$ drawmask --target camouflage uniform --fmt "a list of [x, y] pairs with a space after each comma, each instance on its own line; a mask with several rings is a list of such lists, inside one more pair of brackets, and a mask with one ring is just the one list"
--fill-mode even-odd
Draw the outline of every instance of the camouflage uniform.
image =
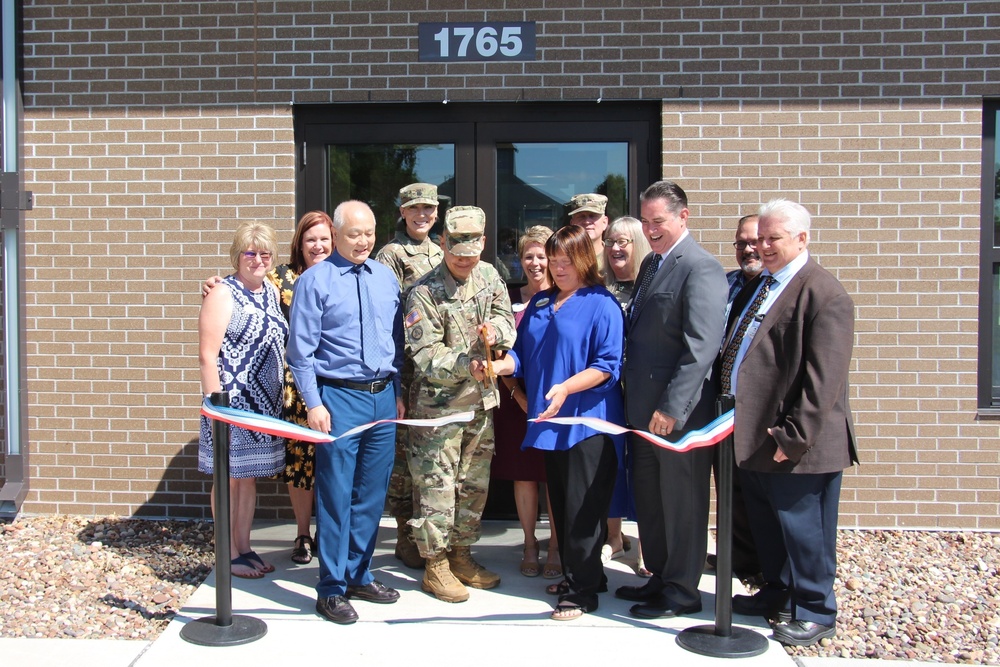
[[471, 422], [410, 430], [409, 463], [416, 497], [415, 518], [409, 522], [422, 557], [430, 558], [453, 546], [468, 546], [479, 540], [482, 514], [488, 489], [490, 464], [494, 448], [491, 410], [500, 403], [496, 382], [477, 383], [468, 370], [471, 358], [484, 355], [484, 345], [476, 330], [487, 321], [496, 329], [496, 349], [510, 349], [515, 332], [507, 288], [492, 265], [480, 261], [463, 284], [454, 279], [444, 263], [415, 284], [406, 300], [406, 349], [416, 368], [407, 403], [412, 418], [430, 418], [472, 410], [477, 414]]
[[[444, 254], [439, 245], [432, 243], [429, 237], [418, 243], [403, 231], [398, 231], [393, 240], [378, 251], [375, 259], [392, 270], [399, 281], [403, 300], [414, 283], [441, 263]], [[408, 428], [398, 425], [396, 435], [396, 451], [387, 494], [387, 508], [391, 516], [408, 520], [413, 516], [412, 480], [407, 463], [406, 450], [408, 439]], [[402, 396], [405, 404], [413, 374], [413, 364], [408, 354], [405, 359], [401, 375]]]

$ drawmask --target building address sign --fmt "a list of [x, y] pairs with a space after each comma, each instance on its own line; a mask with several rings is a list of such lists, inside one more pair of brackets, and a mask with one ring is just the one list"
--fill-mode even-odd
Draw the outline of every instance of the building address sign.
[[491, 22], [487, 23], [419, 23], [418, 28], [418, 58], [423, 62], [515, 61], [535, 60], [535, 22], [519, 22], [511, 23]]

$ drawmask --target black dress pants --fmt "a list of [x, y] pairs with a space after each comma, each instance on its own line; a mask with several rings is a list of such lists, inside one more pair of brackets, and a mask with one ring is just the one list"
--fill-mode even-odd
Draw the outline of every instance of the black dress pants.
[[607, 583], [600, 554], [607, 532], [606, 523], [617, 472], [617, 456], [612, 438], [602, 433], [585, 439], [567, 450], [544, 452], [549, 496], [564, 572], [571, 592], [559, 598], [581, 605], [589, 611], [596, 611], [598, 604], [598, 589]]

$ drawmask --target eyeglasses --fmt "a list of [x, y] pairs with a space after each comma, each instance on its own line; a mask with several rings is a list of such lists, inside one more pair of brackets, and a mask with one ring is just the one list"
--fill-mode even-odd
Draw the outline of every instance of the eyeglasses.
[[742, 252], [748, 247], [755, 249], [757, 245], [757, 241], [737, 241], [732, 244], [737, 251]]
[[616, 239], [604, 239], [603, 242], [604, 247], [609, 248], [616, 246], [620, 248], [625, 248], [629, 244], [634, 242], [633, 240], [625, 237], [620, 237]]
[[272, 252], [262, 251], [246, 251], [241, 254], [248, 260], [253, 260], [258, 257], [259, 257], [262, 262], [267, 262], [271, 260], [272, 256]]

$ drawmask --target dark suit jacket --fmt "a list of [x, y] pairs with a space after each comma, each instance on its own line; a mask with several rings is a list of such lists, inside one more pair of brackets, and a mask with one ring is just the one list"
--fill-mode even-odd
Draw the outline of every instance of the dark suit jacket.
[[[857, 461], [853, 423], [848, 400], [848, 378], [854, 338], [854, 303], [834, 276], [810, 258], [805, 265], [792, 279], [766, 313], [738, 369], [734, 446], [737, 463], [741, 468], [761, 472], [826, 473], [842, 470]], [[745, 287], [733, 304], [727, 329], [727, 341], [747, 302], [761, 282], [759, 277]], [[789, 461], [774, 463], [773, 456], [779, 445]]]
[[[675, 439], [686, 430], [703, 426], [715, 417], [715, 402], [718, 389], [712, 374], [713, 362], [718, 354], [723, 332], [728, 289], [724, 271], [718, 261], [689, 236], [678, 244], [659, 268], [639, 309], [634, 315], [628, 328], [623, 376], [625, 387], [627, 421], [633, 428], [646, 429], [654, 411], [658, 410], [678, 420], [670, 439]], [[639, 272], [640, 277], [651, 258], [652, 253], [644, 259]]]

